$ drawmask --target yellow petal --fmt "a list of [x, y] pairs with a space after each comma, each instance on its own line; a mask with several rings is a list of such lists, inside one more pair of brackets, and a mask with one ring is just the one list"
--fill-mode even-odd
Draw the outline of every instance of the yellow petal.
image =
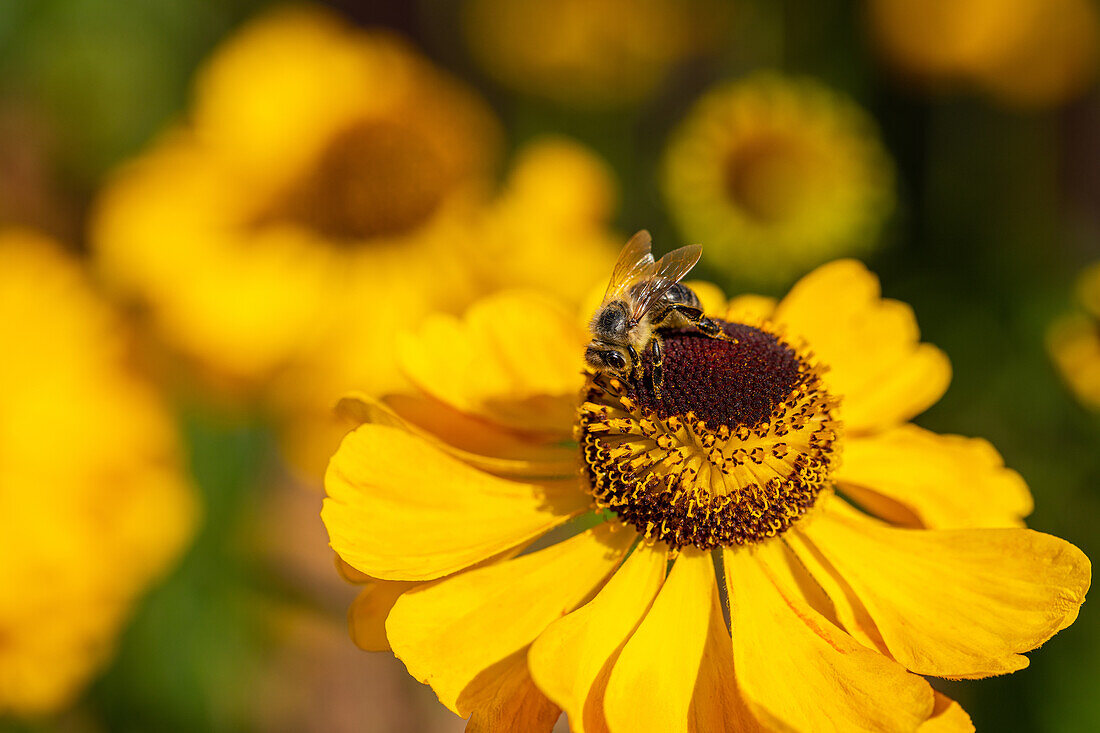
[[834, 476], [848, 494], [867, 509], [887, 520], [899, 524], [937, 529], [1022, 526], [1022, 518], [1032, 511], [1032, 498], [1025, 482], [1015, 471], [1005, 468], [1001, 456], [991, 444], [984, 440], [951, 435], [938, 435], [910, 423], [872, 436], [850, 438], [844, 449], [844, 460]]
[[[396, 581], [381, 580], [364, 575], [345, 563], [337, 555], [339, 569], [357, 579], [351, 582], [365, 584], [349, 608], [348, 614], [349, 630], [352, 641], [365, 651], [389, 651], [390, 647], [385, 628], [385, 624], [389, 613], [399, 597], [405, 592], [422, 584], [418, 582]], [[508, 560], [520, 553], [525, 546], [521, 545], [485, 561], [476, 567]]]
[[692, 696], [705, 647], [711, 614], [717, 592], [714, 570], [710, 553], [685, 548], [676, 562], [647, 614], [616, 660], [607, 684], [604, 705], [607, 722], [612, 732], [665, 731], [671, 733], [688, 730]]
[[714, 595], [707, 637], [689, 712], [689, 723], [688, 730], [694, 733], [708, 733], [712, 731], [736, 731], [740, 733], [762, 733], [766, 730], [754, 716], [742, 697], [736, 681], [730, 633], [726, 626], [718, 597]]
[[951, 375], [949, 362], [943, 353], [931, 345], [918, 343], [919, 331], [911, 308], [904, 303], [881, 298], [878, 280], [857, 260], [840, 260], [821, 267], [800, 280], [778, 306], [774, 318], [792, 338], [804, 337], [812, 350], [830, 368], [825, 377], [830, 390], [843, 398], [843, 417], [849, 431], [868, 432], [904, 422], [936, 402], [946, 389]]
[[[783, 536], [786, 558], [794, 557], [794, 563], [788, 562], [788, 567], [797, 567], [810, 576], [808, 581], [825, 594], [828, 600], [828, 608], [823, 610], [820, 601], [813, 605], [815, 609], [866, 647], [890, 655], [871, 616], [847, 583], [823, 557], [814, 545], [807, 540], [797, 528]], [[772, 570], [784, 568], [773, 564]], [[801, 576], [795, 576], [801, 581]]]
[[385, 621], [392, 607], [401, 594], [419, 584], [410, 582], [374, 580], [368, 583], [360, 592], [349, 608], [348, 616], [349, 630], [352, 641], [364, 651], [388, 651], [390, 647], [385, 631]]
[[1061, 317], [1051, 324], [1047, 336], [1047, 348], [1062, 378], [1084, 404], [1092, 409], [1100, 409], [1100, 338], [1095, 319], [1082, 313], [1072, 313]]
[[914, 730], [933, 712], [933, 694], [926, 682], [887, 658], [860, 645], [799, 599], [797, 590], [776, 584], [781, 575], [770, 567], [783, 563], [781, 542], [769, 542], [752, 549], [725, 550], [725, 571], [729, 591], [733, 654], [741, 694], [758, 718], [768, 726], [786, 730], [874, 730], [879, 731]]
[[478, 471], [416, 437], [394, 428], [367, 424], [347, 435], [329, 466], [325, 482], [327, 494], [321, 513], [333, 547], [352, 567], [375, 578], [391, 580], [429, 580], [453, 573], [536, 537], [588, 508], [590, 501], [576, 480], [539, 484], [513, 482]]
[[529, 645], [552, 621], [570, 612], [586, 599], [617, 564], [637, 534], [614, 523], [605, 523], [573, 538], [537, 552], [502, 563], [480, 568], [408, 591], [395, 604], [386, 623], [387, 636], [394, 651], [415, 678], [432, 686], [442, 703], [463, 717], [487, 703], [496, 693], [492, 685], [485, 685], [485, 679], [495, 680], [510, 663], [508, 658]]
[[920, 726], [919, 733], [974, 733], [975, 728], [968, 714], [959, 704], [939, 691], [935, 691], [935, 702], [932, 716]]
[[493, 423], [475, 415], [464, 414], [428, 396], [395, 395], [384, 397], [384, 404], [408, 423], [435, 436], [443, 442], [461, 450], [478, 455], [543, 463], [562, 462], [564, 458], [575, 459], [577, 454], [576, 445], [572, 440], [571, 421], [565, 432], [545, 434], [512, 429]]
[[421, 437], [472, 466], [502, 476], [536, 478], [557, 478], [575, 475], [578, 470], [579, 454], [574, 443], [548, 442], [543, 439], [521, 435], [459, 413], [446, 405], [428, 397], [409, 395], [390, 395], [381, 401], [361, 392], [353, 392], [340, 399], [336, 408], [338, 415], [351, 425], [370, 423], [397, 427]]
[[334, 553], [334, 562], [338, 574], [347, 582], [358, 585], [370, 582], [372, 578], [347, 564], [338, 554]]
[[529, 668], [539, 687], [568, 714], [573, 733], [595, 733], [608, 730], [603, 711], [604, 693], [612, 667], [623, 647], [649, 608], [665, 577], [667, 550], [663, 544], [651, 547], [641, 543], [591, 602], [551, 624], [532, 645], [528, 655]]
[[729, 301], [724, 318], [728, 321], [748, 324], [750, 325], [771, 319], [775, 310], [777, 302], [775, 298], [753, 294], [744, 294], [734, 298]]
[[918, 530], [893, 528], [868, 518], [833, 499], [802, 531], [863, 602], [894, 659], [916, 673], [947, 677], [976, 678], [1015, 671], [1026, 666], [1029, 660], [1018, 653], [1036, 648], [1063, 627], [1068, 616], [1078, 613], [1091, 579], [1090, 562], [1079, 549], [1061, 539], [1025, 529], [989, 528], [962, 530]]
[[581, 387], [585, 336], [565, 309], [546, 298], [533, 293], [515, 291], [494, 295], [473, 305], [462, 320], [439, 314], [428, 319], [417, 334], [403, 334], [399, 350], [402, 366], [412, 382], [429, 394], [460, 411], [483, 416], [500, 424], [526, 430], [568, 435], [576, 407], [576, 396]]
[[560, 709], [555, 705], [536, 687], [529, 674], [524, 653], [520, 651], [510, 657], [498, 680], [494, 680], [491, 693], [485, 702], [474, 710], [465, 729], [467, 733], [502, 733], [508, 731], [521, 731], [533, 733], [551, 733], [561, 713]]

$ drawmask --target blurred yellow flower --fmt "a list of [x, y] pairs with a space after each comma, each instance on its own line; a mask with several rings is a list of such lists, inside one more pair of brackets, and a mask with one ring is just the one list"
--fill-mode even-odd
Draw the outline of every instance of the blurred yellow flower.
[[1079, 279], [1078, 294], [1083, 311], [1064, 315], [1053, 323], [1048, 334], [1047, 343], [1049, 352], [1062, 377], [1080, 401], [1091, 409], [1100, 410], [1100, 262], [1086, 269]]
[[[499, 130], [484, 104], [393, 36], [356, 30], [318, 10], [299, 8], [277, 11], [248, 24], [216, 53], [199, 76], [191, 125], [167, 136], [153, 151], [121, 171], [100, 201], [93, 239], [105, 274], [144, 303], [169, 342], [220, 373], [246, 381], [265, 380], [301, 352], [322, 347], [326, 333], [354, 318], [377, 324], [376, 337], [385, 344], [394, 312], [411, 315], [452, 303], [466, 286], [452, 241], [464, 227], [473, 190], [484, 185], [495, 164]], [[430, 274], [436, 287], [410, 289], [407, 285]]]
[[550, 730], [563, 709], [574, 731], [865, 730], [974, 730], [965, 712], [920, 677], [978, 678], [1020, 670], [1032, 650], [1074, 621], [1091, 579], [1090, 561], [1072, 544], [1021, 526], [1032, 505], [1027, 487], [986, 441], [924, 431], [908, 421], [939, 399], [951, 377], [946, 356], [920, 339], [911, 308], [880, 296], [877, 279], [856, 261], [826, 264], [800, 281], [781, 302], [758, 296], [736, 298], [714, 313], [739, 340], [730, 344], [687, 331], [665, 337], [663, 396], [604, 376], [579, 374], [588, 337], [573, 311], [531, 291], [498, 294], [474, 305], [463, 319], [436, 315], [401, 340], [402, 365], [418, 389], [377, 400], [351, 396], [340, 403], [344, 415], [363, 423], [347, 436], [328, 468], [323, 516], [342, 576], [364, 587], [348, 613], [351, 636], [364, 650], [390, 650], [475, 730]]
[[603, 107], [639, 101], [653, 93], [679, 61], [707, 53], [720, 43], [728, 23], [728, 6], [711, 0], [528, 0], [519, 3], [508, 0], [467, 0], [464, 9], [464, 33], [471, 53], [487, 72], [514, 89], [569, 105]]
[[617, 207], [617, 185], [612, 171], [605, 162], [579, 144], [563, 138], [549, 137], [537, 140], [519, 151], [510, 175], [500, 193], [486, 210], [477, 236], [478, 242], [470, 254], [481, 277], [481, 292], [502, 288], [541, 287], [570, 302], [580, 302], [595, 283], [589, 274], [607, 272], [613, 264], [620, 239], [608, 227]]
[[173, 561], [191, 535], [196, 509], [193, 491], [181, 474], [179, 448], [171, 419], [153, 391], [132, 370], [121, 324], [89, 288], [77, 267], [53, 243], [33, 233], [10, 230], [0, 234], [0, 337], [7, 346], [0, 364], [0, 586], [0, 714], [39, 715], [66, 705], [110, 655], [116, 635], [137, 597]]
[[[607, 272], [613, 263], [617, 240], [607, 226], [615, 207], [616, 187], [607, 165], [580, 145], [563, 139], [550, 138], [534, 141], [521, 150], [499, 196], [482, 206], [464, 236], [466, 241], [448, 243], [464, 252], [470, 276], [480, 292], [527, 286], [543, 287], [572, 302], [579, 302], [594, 284], [582, 273]], [[393, 347], [382, 349], [377, 342], [378, 321], [351, 316], [314, 360], [300, 360], [279, 376], [270, 392], [283, 418], [286, 448], [294, 463], [313, 476], [322, 476], [325, 464], [349, 426], [333, 417], [332, 408], [338, 398], [356, 385], [366, 385], [379, 394], [394, 383], [379, 381], [371, 372], [381, 360], [397, 371]], [[386, 328], [405, 329], [419, 317], [414, 311], [390, 315]], [[429, 279], [405, 286], [430, 290], [437, 285]], [[410, 270], [432, 265], [411, 261]]]
[[1060, 103], [1083, 91], [1095, 76], [1100, 22], [1093, 0], [869, 0], [869, 23], [880, 50], [900, 71], [928, 83], [942, 85], [966, 83], [977, 86], [1007, 102], [1024, 106], [1042, 106]]
[[663, 187], [668, 207], [686, 240], [706, 242], [714, 265], [743, 280], [767, 285], [786, 284], [810, 268], [839, 255], [865, 253], [875, 245], [884, 222], [894, 208], [893, 166], [880, 142], [874, 122], [850, 100], [813, 81], [762, 74], [716, 87], [700, 100], [672, 136], [664, 156]]
[[[276, 11], [251, 22], [217, 51], [199, 76], [190, 124], [169, 134], [147, 154], [121, 170], [100, 198], [92, 237], [105, 276], [143, 306], [164, 340], [217, 378], [269, 400], [294, 433], [292, 450], [303, 464], [319, 469], [333, 444], [314, 445], [337, 397], [355, 384], [378, 390], [394, 388], [401, 381], [392, 354], [396, 329], [432, 310], [456, 310], [487, 287], [499, 287], [507, 276], [576, 291], [589, 285], [555, 259], [576, 255], [586, 262], [605, 262], [614, 249], [592, 230], [605, 226], [615, 189], [591, 154], [560, 143], [516, 167], [522, 190], [494, 205], [493, 184], [501, 145], [497, 122], [483, 100], [388, 33], [359, 30], [318, 9], [296, 8]], [[531, 205], [528, 227], [543, 227], [537, 240], [492, 222], [516, 205]], [[484, 246], [484, 238], [513, 237], [509, 249]], [[590, 199], [562, 191], [588, 191]]]

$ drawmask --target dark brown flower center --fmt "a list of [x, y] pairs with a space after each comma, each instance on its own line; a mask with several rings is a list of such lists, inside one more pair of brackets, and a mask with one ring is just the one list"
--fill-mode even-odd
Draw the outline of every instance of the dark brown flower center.
[[705, 548], [751, 543], [780, 534], [812, 507], [837, 460], [839, 425], [834, 413], [838, 401], [826, 392], [821, 381], [822, 366], [764, 329], [737, 324], [724, 324], [735, 342], [715, 340], [690, 330], [664, 334], [664, 379], [659, 400], [643, 383], [629, 384], [599, 374], [590, 377], [576, 428], [593, 494], [599, 506], [611, 510], [648, 538], [664, 541], [675, 547], [690, 545]]
[[453, 183], [439, 155], [427, 140], [414, 129], [391, 121], [363, 121], [333, 138], [309, 171], [278, 199], [260, 219], [261, 223], [276, 221], [292, 222], [337, 241], [403, 234], [414, 229], [429, 219]]
[[716, 340], [690, 329], [666, 335], [663, 342], [665, 354], [663, 387], [659, 400], [649, 391], [636, 390], [634, 396], [643, 409], [652, 410], [661, 417], [691, 414], [711, 425], [754, 425], [765, 421], [778, 403], [788, 395], [799, 378], [799, 361], [795, 352], [770, 334], [753, 327], [732, 323], [725, 326], [726, 332], [737, 339], [737, 343]]

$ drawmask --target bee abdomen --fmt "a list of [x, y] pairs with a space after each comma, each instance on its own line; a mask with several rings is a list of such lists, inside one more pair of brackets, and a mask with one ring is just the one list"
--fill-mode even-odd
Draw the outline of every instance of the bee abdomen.
[[680, 304], [696, 308], [702, 308], [702, 304], [700, 300], [693, 290], [682, 283], [676, 283], [662, 296], [662, 300], [670, 304]]

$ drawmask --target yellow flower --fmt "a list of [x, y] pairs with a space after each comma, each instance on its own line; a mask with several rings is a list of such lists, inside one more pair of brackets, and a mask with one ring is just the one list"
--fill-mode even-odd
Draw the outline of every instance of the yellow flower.
[[113, 641], [133, 602], [172, 562], [191, 534], [196, 509], [192, 491], [181, 475], [177, 441], [171, 419], [150, 388], [129, 368], [126, 340], [114, 315], [96, 298], [78, 270], [54, 244], [35, 234], [10, 230], [0, 235], [0, 336], [7, 346], [0, 364], [0, 582], [0, 714], [39, 715], [66, 705], [110, 655]]
[[615, 187], [591, 154], [565, 142], [536, 143], [516, 166], [511, 187], [497, 201], [491, 188], [499, 150], [499, 127], [484, 102], [400, 41], [385, 33], [356, 30], [319, 10], [284, 9], [250, 23], [216, 53], [199, 76], [191, 124], [168, 135], [147, 154], [120, 171], [99, 202], [92, 240], [107, 279], [141, 303], [163, 340], [221, 381], [259, 394], [289, 428], [289, 448], [298, 463], [319, 473], [335, 443], [325, 443], [332, 403], [354, 385], [385, 391], [401, 384], [391, 353], [397, 329], [431, 311], [461, 309], [478, 293], [511, 281], [559, 288], [564, 295], [589, 287], [566, 258], [577, 257], [588, 266], [603, 268], [615, 251], [605, 234]]
[[[453, 248], [443, 244], [464, 230], [471, 198], [493, 170], [498, 142], [496, 123], [483, 103], [393, 36], [354, 29], [318, 10], [298, 8], [278, 11], [254, 20], [221, 47], [199, 75], [191, 124], [166, 136], [152, 151], [121, 171], [100, 201], [93, 239], [104, 272], [143, 303], [169, 343], [221, 374], [244, 380], [263, 380], [354, 317], [377, 323], [376, 337], [384, 344], [394, 310], [412, 315], [449, 304], [467, 286]], [[430, 273], [437, 283], [431, 292], [407, 286]]]
[[870, 118], [852, 102], [817, 83], [764, 74], [717, 87], [702, 98], [673, 135], [665, 154], [663, 190], [669, 208], [685, 239], [707, 242], [715, 265], [746, 281], [771, 285], [789, 282], [806, 270], [836, 256], [869, 251], [875, 244], [882, 226], [894, 206], [893, 169]]
[[1100, 262], [1089, 267], [1080, 277], [1078, 291], [1082, 312], [1069, 313], [1056, 320], [1049, 329], [1047, 341], [1049, 352], [1063, 378], [1081, 402], [1092, 409], [1100, 410]]
[[1096, 8], [1092, 0], [871, 0], [868, 6], [870, 25], [883, 54], [903, 72], [937, 85], [967, 83], [977, 86], [1007, 102], [1025, 106], [1042, 106], [1060, 103], [1082, 92], [1094, 77], [1100, 31]]
[[678, 63], [716, 48], [728, 23], [728, 9], [714, 0], [529, 0], [519, 3], [506, 0], [467, 0], [464, 9], [463, 28], [469, 49], [482, 67], [500, 81], [520, 91], [570, 105], [589, 107], [603, 107], [639, 101], [653, 93]]
[[348, 397], [340, 409], [362, 425], [349, 433], [328, 467], [323, 515], [341, 574], [364, 587], [348, 613], [352, 637], [363, 649], [391, 651], [454, 712], [471, 718], [472, 730], [550, 730], [562, 709], [575, 731], [850, 730], [973, 729], [961, 707], [933, 690], [921, 675], [971, 679], [1019, 670], [1029, 663], [1024, 655], [1073, 622], [1092, 577], [1088, 559], [1072, 544], [1022, 527], [1032, 501], [1026, 485], [985, 440], [931, 433], [908, 422], [940, 397], [951, 378], [947, 359], [936, 347], [921, 343], [911, 308], [880, 297], [877, 279], [856, 261], [842, 260], [822, 267], [799, 282], [781, 302], [757, 296], [737, 298], [719, 310], [734, 344], [686, 332], [666, 335], [662, 397], [606, 377], [580, 374], [587, 337], [575, 313], [531, 292], [500, 293], [473, 306], [463, 319], [436, 315], [401, 341], [402, 365], [419, 390], [376, 400]]

